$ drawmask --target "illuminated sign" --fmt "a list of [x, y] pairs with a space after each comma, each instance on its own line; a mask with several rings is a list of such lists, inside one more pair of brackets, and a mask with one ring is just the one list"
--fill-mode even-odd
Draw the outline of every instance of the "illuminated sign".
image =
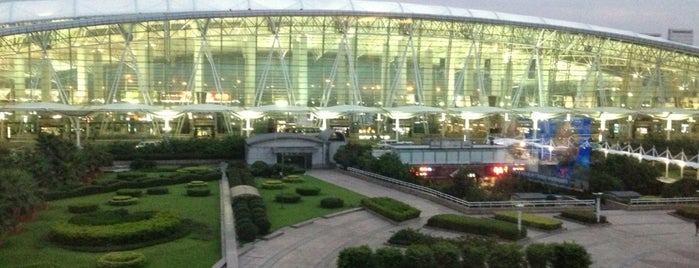
[[508, 173], [509, 169], [508, 166], [504, 165], [506, 166], [496, 166], [492, 167], [492, 171], [494, 175], [502, 175]]

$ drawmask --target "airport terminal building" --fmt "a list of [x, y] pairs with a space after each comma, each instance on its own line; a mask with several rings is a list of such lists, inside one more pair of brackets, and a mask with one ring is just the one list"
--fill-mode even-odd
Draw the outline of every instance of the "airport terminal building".
[[[409, 106], [426, 106], [445, 110], [485, 106], [512, 109], [535, 107], [551, 107], [575, 110], [613, 107], [632, 110], [675, 109], [694, 112], [699, 106], [699, 48], [627, 31], [573, 22], [479, 10], [403, 3], [354, 0], [296, 0], [292, 1], [248, 0], [205, 1], [199, 0], [143, 0], [121, 1], [93, 0], [0, 0], [0, 101], [4, 102], [3, 136], [19, 134], [47, 126], [88, 125], [92, 122], [110, 122], [112, 131], [144, 131], [136, 125], [177, 118], [173, 115], [150, 116], [150, 107], [173, 109], [179, 106], [213, 104], [225, 106], [223, 116], [200, 116], [196, 114], [218, 112], [210, 110], [187, 110], [190, 130], [202, 135], [235, 125], [249, 129], [242, 120], [272, 115], [280, 110], [263, 110], [268, 114], [248, 116], [245, 112], [256, 107], [283, 106], [303, 107], [309, 114], [316, 109], [341, 105], [387, 108]], [[59, 103], [86, 110], [69, 122], [55, 123], [38, 108], [13, 109], [26, 102]], [[301, 115], [295, 120], [313, 123], [316, 117]]]

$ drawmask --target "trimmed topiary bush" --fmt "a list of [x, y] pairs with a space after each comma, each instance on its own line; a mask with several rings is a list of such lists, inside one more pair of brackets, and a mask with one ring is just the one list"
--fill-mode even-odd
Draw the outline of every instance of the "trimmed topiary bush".
[[258, 227], [253, 223], [248, 220], [244, 221], [241, 221], [237, 223], [236, 224], [236, 228], [237, 232], [236, 232], [238, 239], [244, 242], [251, 242], [255, 240], [257, 235], [259, 231]]
[[208, 187], [208, 185], [206, 182], [199, 180], [194, 180], [187, 183], [188, 184], [184, 187], [189, 188], [204, 187]]
[[319, 195], [321, 189], [318, 187], [299, 187], [294, 191], [298, 194], [304, 196], [314, 196]]
[[138, 202], [138, 198], [133, 197], [131, 196], [121, 195], [117, 195], [112, 197], [112, 199], [108, 201], [108, 204], [112, 206], [128, 206], [136, 204]]
[[155, 187], [151, 188], [148, 188], [145, 192], [149, 195], [161, 195], [168, 194], [169, 192], [169, 188], [165, 187]]
[[332, 209], [336, 208], [340, 208], [344, 206], [344, 202], [342, 199], [334, 197], [327, 197], [329, 198], [325, 198], [320, 201], [320, 206], [323, 208]]
[[304, 179], [298, 175], [289, 175], [285, 177], [281, 180], [285, 183], [303, 183], [304, 181]]
[[116, 191], [116, 195], [124, 196], [141, 197], [143, 194], [142, 190], [138, 189], [120, 189]]
[[375, 212], [392, 220], [399, 222], [419, 217], [421, 212], [420, 210], [402, 202], [388, 197], [375, 197], [373, 198], [366, 198], [361, 200], [361, 204], [365, 207]]
[[99, 204], [90, 203], [86, 203], [82, 204], [68, 205], [68, 212], [71, 213], [75, 214], [88, 213], [96, 211], [99, 209]]
[[131, 161], [128, 167], [132, 170], [147, 170], [154, 169], [157, 165], [157, 163], [152, 160], [136, 159], [132, 161]]
[[487, 218], [481, 218], [471, 217], [455, 214], [439, 214], [429, 218], [426, 225], [429, 226], [462, 232], [470, 233], [488, 236], [494, 235], [504, 239], [517, 240], [526, 237], [527, 232], [526, 228], [522, 227], [521, 231], [517, 230], [517, 225], [510, 223]]
[[144, 267], [146, 263], [145, 255], [139, 252], [129, 251], [123, 251], [121, 252], [111, 252], [104, 255], [99, 258], [97, 262], [97, 268], [135, 268]]
[[187, 188], [186, 191], [187, 196], [198, 197], [203, 197], [211, 195], [209, 194], [211, 193], [209, 188], [207, 187], [190, 187], [192, 188]]
[[284, 183], [280, 180], [266, 180], [261, 184], [261, 188], [264, 189], [274, 190], [279, 189], [283, 189], [284, 187]]
[[[522, 213], [521, 223], [526, 226], [531, 227], [537, 228], [545, 230], [551, 230], [560, 229], [562, 226], [562, 221], [557, 219], [548, 217], [540, 216], [533, 214], [526, 213]], [[495, 219], [511, 222], [516, 224], [518, 219], [517, 211], [499, 211], [495, 212]]]
[[[596, 213], [593, 211], [578, 209], [568, 209], [561, 212], [560, 216], [566, 218], [590, 224], [597, 224]], [[605, 215], [600, 215], [600, 223], [606, 223], [607, 221]]]
[[275, 196], [275, 201], [281, 203], [296, 203], [300, 202], [301, 198], [301, 196], [295, 193], [282, 193]]

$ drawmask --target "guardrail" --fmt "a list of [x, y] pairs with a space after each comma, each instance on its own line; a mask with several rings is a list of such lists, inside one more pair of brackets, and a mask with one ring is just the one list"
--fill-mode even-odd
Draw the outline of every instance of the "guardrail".
[[470, 208], [501, 208], [514, 207], [521, 204], [527, 207], [559, 207], [582, 206], [595, 206], [595, 200], [533, 200], [529, 201], [521, 200], [499, 201], [471, 202], [449, 195], [427, 187], [403, 181], [377, 174], [354, 168], [349, 167], [347, 170], [354, 173], [366, 176], [411, 189], [432, 195], [447, 201]]
[[648, 198], [630, 199], [629, 204], [632, 205], [657, 205], [678, 204], [695, 203], [699, 203], [699, 198], [695, 197], [679, 197], [677, 198]]

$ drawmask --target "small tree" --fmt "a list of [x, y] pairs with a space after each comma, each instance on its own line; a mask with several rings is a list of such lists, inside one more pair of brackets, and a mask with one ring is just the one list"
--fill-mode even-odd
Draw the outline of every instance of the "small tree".
[[570, 242], [565, 242], [561, 244], [557, 243], [555, 244], [551, 244], [553, 253], [553, 259], [552, 261], [553, 267], [578, 268], [588, 268], [592, 263], [591, 257], [588, 253], [585, 248], [578, 244]]
[[346, 248], [340, 251], [337, 262], [337, 267], [341, 268], [371, 267], [372, 254], [373, 254], [372, 250], [366, 245], [361, 245], [363, 246]]

